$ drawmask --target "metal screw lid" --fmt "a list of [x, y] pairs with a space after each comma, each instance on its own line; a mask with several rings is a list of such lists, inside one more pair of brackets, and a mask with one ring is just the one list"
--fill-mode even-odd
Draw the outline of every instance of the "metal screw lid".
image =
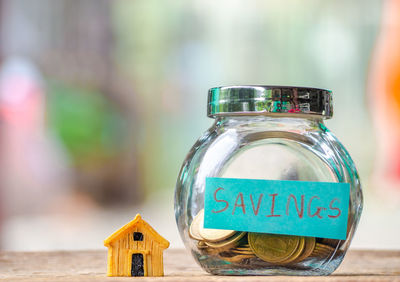
[[273, 115], [286, 116], [311, 115], [320, 116], [326, 119], [331, 118], [333, 113], [332, 104], [332, 93], [330, 90], [304, 87], [282, 86], [268, 86], [247, 85], [243, 86], [228, 86], [211, 88], [208, 93], [208, 106], [207, 113], [208, 117], [228, 116], [237, 115]]

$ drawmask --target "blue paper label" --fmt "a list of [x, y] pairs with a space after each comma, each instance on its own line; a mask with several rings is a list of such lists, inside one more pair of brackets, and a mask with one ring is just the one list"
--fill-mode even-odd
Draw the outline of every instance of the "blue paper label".
[[205, 200], [205, 210], [204, 227], [218, 229], [303, 236], [307, 236], [345, 240], [347, 232], [348, 211], [349, 205], [350, 187], [348, 183], [317, 182], [274, 180], [242, 179], [210, 177], [206, 179]]

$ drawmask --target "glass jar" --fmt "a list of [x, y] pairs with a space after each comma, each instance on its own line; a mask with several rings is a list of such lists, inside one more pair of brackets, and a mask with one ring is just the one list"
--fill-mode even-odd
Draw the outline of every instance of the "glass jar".
[[[327, 275], [333, 272], [341, 263], [353, 237], [362, 211], [363, 200], [358, 173], [350, 156], [342, 144], [325, 126], [323, 120], [332, 117], [332, 94], [329, 90], [310, 88], [279, 86], [229, 86], [209, 89], [208, 100], [208, 116], [215, 119], [213, 126], [201, 136], [191, 149], [184, 162], [177, 181], [175, 195], [175, 214], [178, 228], [183, 242], [203, 269], [210, 273], [220, 275]], [[258, 179], [272, 181], [279, 183], [305, 183], [306, 191], [309, 183], [322, 182], [334, 185], [327, 188], [321, 193], [335, 193], [335, 184], [346, 183], [349, 188], [344, 195], [348, 197], [348, 214], [346, 218], [345, 237], [341, 239], [326, 238], [322, 236], [301, 236], [281, 231], [268, 233], [248, 232], [252, 228], [271, 228], [268, 224], [254, 224], [253, 220], [244, 221], [243, 229], [227, 230], [223, 228], [204, 228], [204, 213], [206, 193], [206, 178], [228, 179], [239, 183], [239, 179]], [[262, 199], [251, 198], [251, 207], [247, 201], [248, 214], [261, 210], [265, 213], [264, 201], [266, 196]], [[239, 201], [237, 196], [232, 214], [245, 213], [243, 198]], [[306, 235], [314, 229], [312, 225], [297, 224], [298, 229]], [[283, 215], [275, 228], [285, 229], [289, 224]], [[228, 207], [228, 201], [217, 198], [215, 193], [213, 198], [223, 207]], [[308, 216], [312, 215], [309, 210], [316, 208], [308, 201]], [[300, 202], [299, 198], [296, 207], [299, 214], [304, 215], [303, 211], [297, 206]], [[321, 207], [321, 216], [328, 211], [325, 207]], [[318, 231], [329, 231], [329, 225]], [[272, 206], [269, 198], [268, 210]], [[346, 197], [338, 197], [337, 202]], [[257, 217], [265, 221], [265, 217]]]

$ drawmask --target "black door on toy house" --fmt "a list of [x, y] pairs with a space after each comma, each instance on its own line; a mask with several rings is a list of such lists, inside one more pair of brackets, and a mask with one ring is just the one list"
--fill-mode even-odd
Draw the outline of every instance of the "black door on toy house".
[[131, 276], [144, 276], [144, 265], [143, 254], [137, 253], [136, 254], [132, 254], [132, 261], [131, 272]]

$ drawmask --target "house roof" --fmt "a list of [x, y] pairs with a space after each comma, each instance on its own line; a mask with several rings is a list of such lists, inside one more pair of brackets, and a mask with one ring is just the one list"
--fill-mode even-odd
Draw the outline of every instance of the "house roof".
[[106, 239], [104, 240], [104, 244], [106, 247], [110, 247], [112, 242], [116, 241], [117, 240], [122, 236], [131, 231], [131, 229], [137, 226], [141, 226], [149, 232], [153, 237], [164, 249], [168, 248], [170, 243], [153, 229], [147, 222], [142, 219], [140, 214], [137, 214], [135, 218], [130, 222], [125, 225], [116, 231]]

